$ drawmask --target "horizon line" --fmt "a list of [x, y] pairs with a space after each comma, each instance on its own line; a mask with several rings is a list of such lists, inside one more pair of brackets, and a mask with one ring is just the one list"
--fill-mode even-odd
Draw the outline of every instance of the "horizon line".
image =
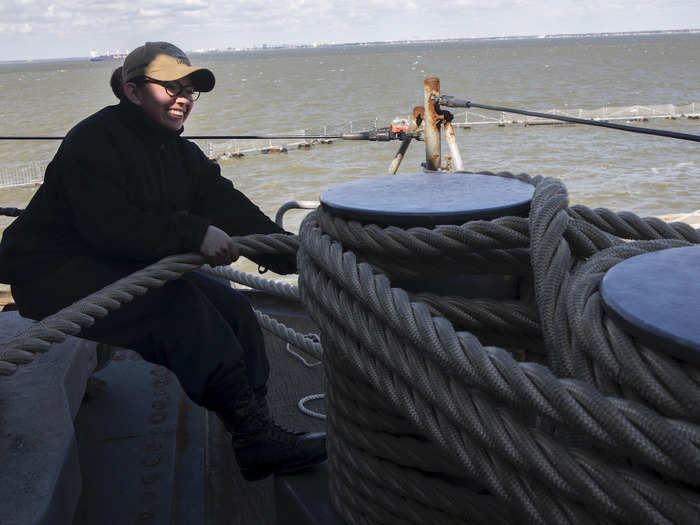
[[[199, 54], [221, 52], [238, 52], [289, 49], [313, 49], [348, 46], [395, 45], [429, 43], [464, 42], [486, 40], [515, 40], [588, 37], [605, 36], [635, 36], [661, 34], [700, 33], [700, 28], [688, 28], [686, 29], [668, 29], [625, 31], [612, 31], [577, 33], [534, 34], [528, 35], [512, 35], [477, 37], [464, 37], [371, 41], [342, 42], [342, 43], [331, 42], [292, 44], [263, 44], [242, 48], [229, 46], [225, 48], [212, 48], [189, 50], [187, 52]], [[68, 60], [76, 60], [90, 58], [89, 53], [84, 56], [14, 59], [0, 59], [0, 64]]]

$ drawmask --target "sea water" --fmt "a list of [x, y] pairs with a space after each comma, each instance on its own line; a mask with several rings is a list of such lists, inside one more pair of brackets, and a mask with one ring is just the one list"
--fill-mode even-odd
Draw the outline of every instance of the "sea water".
[[[514, 107], [536, 111], [590, 109], [611, 106], [700, 103], [700, 33], [603, 37], [496, 40], [226, 52], [191, 55], [193, 63], [211, 68], [217, 76], [216, 89], [200, 97], [185, 127], [185, 134], [227, 135], [232, 134], [295, 133], [305, 129], [323, 130], [357, 121], [387, 125], [395, 116], [408, 116], [414, 106], [423, 104], [423, 79], [430, 76], [440, 77], [442, 93], [484, 104]], [[456, 131], [465, 169], [520, 172], [561, 178], [568, 186], [571, 202], [650, 215], [687, 212], [700, 208], [700, 147], [699, 143], [584, 126], [540, 126], [532, 127], [494, 127]], [[2, 95], [0, 135], [64, 135], [76, 122], [116, 100], [109, 87], [110, 73], [120, 62], [92, 62], [82, 59], [0, 64], [0, 91]], [[337, 142], [279, 155], [259, 155], [221, 161], [222, 173], [271, 216], [287, 200], [316, 200], [324, 189], [352, 179], [386, 174], [399, 143]], [[0, 167], [50, 161], [59, 142], [0, 142]], [[700, 135], [700, 120], [652, 120], [638, 125]], [[423, 143], [413, 141], [399, 173], [420, 172], [425, 156]], [[23, 207], [36, 189], [0, 189], [0, 205]], [[291, 211], [284, 225], [296, 230], [303, 214]], [[458, 121], [464, 110], [454, 109]], [[206, 152], [208, 141], [198, 141]]]

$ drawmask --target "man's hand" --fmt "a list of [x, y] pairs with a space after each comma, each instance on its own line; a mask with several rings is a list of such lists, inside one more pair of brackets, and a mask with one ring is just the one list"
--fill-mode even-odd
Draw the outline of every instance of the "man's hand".
[[214, 226], [210, 225], [207, 229], [199, 249], [200, 253], [205, 259], [210, 266], [228, 265], [238, 259], [239, 255], [239, 248], [226, 232]]

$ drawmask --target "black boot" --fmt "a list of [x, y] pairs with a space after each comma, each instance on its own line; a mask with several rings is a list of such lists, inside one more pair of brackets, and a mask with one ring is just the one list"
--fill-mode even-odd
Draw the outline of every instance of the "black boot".
[[238, 399], [232, 409], [220, 412], [219, 416], [232, 435], [232, 445], [244, 479], [251, 481], [263, 479], [272, 474], [280, 474], [298, 471], [323, 461], [326, 457], [326, 433], [311, 433], [293, 432], [283, 428], [272, 421], [263, 392], [254, 394], [249, 388], [236, 398]]

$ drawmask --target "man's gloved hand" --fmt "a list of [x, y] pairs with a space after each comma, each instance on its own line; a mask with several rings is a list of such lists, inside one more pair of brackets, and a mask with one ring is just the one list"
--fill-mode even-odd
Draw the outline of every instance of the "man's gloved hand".
[[237, 260], [239, 256], [239, 248], [227, 233], [217, 227], [210, 225], [207, 229], [199, 249], [200, 253], [204, 258], [207, 264], [213, 267], [223, 265], [228, 265]]

